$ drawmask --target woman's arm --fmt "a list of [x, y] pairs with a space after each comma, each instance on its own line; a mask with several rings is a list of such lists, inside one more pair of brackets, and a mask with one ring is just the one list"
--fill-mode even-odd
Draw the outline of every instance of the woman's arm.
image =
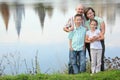
[[86, 43], [90, 43], [91, 41], [91, 40], [88, 35], [86, 35], [85, 40]]
[[105, 25], [104, 21], [100, 24], [101, 28], [101, 31], [104, 36], [105, 33]]

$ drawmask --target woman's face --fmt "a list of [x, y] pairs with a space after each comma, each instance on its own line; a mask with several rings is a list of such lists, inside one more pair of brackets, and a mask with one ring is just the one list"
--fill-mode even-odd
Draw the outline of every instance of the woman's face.
[[94, 12], [90, 9], [87, 13], [87, 17], [90, 19], [94, 19]]

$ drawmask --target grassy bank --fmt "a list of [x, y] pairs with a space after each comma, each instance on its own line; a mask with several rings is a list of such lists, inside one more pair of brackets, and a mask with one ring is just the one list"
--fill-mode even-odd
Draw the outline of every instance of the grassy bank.
[[120, 80], [120, 70], [108, 70], [110, 71], [106, 71], [95, 74], [91, 76], [90, 73], [84, 73], [72, 75], [66, 74], [50, 74], [52, 75], [48, 74], [50, 75], [46, 74], [38, 74], [34, 75], [26, 74], [22, 74], [14, 76], [9, 75], [3, 76], [0, 77], [0, 80]]

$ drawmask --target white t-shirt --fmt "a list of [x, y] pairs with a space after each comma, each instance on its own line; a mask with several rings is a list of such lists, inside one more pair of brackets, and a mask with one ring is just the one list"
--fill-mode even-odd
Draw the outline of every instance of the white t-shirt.
[[[93, 49], [102, 49], [102, 46], [100, 40], [99, 41], [95, 41], [90, 43], [90, 48]], [[100, 31], [101, 30], [97, 29], [93, 32], [90, 31], [92, 30], [87, 31], [86, 36], [87, 34], [89, 38], [93, 38], [95, 35], [96, 37], [99, 36], [100, 32]]]

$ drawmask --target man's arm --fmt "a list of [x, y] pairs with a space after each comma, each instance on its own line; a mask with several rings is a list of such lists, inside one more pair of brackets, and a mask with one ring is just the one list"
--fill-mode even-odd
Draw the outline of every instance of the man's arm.
[[73, 27], [74, 22], [73, 18], [70, 18], [67, 23], [63, 28], [63, 29], [65, 32], [69, 32], [74, 30], [74, 25]]

